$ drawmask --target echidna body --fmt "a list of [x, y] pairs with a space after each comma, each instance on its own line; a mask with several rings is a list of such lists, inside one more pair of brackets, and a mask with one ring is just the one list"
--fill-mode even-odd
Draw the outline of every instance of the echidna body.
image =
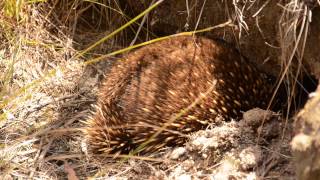
[[[140, 145], [148, 141], [142, 152], [149, 152], [157, 150], [165, 146], [180, 145], [184, 143], [187, 134], [207, 127], [208, 124], [213, 122], [218, 115], [227, 119], [240, 117], [240, 112], [256, 107], [265, 107], [272, 87], [268, 82], [265, 74], [261, 73], [235, 50], [223, 42], [199, 37], [181, 36], [161, 41], [144, 47], [129, 54], [115, 65], [104, 81], [99, 94], [96, 111], [92, 118], [87, 122], [88, 126], [85, 131], [90, 150], [94, 153], [127, 153], [135, 149]], [[160, 128], [166, 126], [160, 134], [150, 139]], [[174, 116], [173, 122], [168, 124]], [[184, 112], [188, 106], [188, 111]], [[194, 106], [190, 107], [193, 102]]]

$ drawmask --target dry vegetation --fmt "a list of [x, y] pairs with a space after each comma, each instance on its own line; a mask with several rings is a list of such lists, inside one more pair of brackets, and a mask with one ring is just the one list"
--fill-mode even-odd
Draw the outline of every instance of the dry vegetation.
[[[241, 122], [221, 122], [217, 126], [211, 127], [192, 136], [186, 146], [173, 149], [169, 148], [160, 153], [144, 157], [133, 156], [128, 158], [118, 159], [91, 156], [86, 153], [86, 146], [81, 130], [83, 123], [89, 115], [96, 98], [96, 92], [103, 74], [112, 66], [112, 62], [124, 52], [159, 40], [156, 25], [154, 33], [149, 26], [158, 21], [149, 23], [148, 12], [155, 11], [154, 16], [163, 15], [161, 8], [163, 1], [153, 1], [147, 6], [137, 3], [135, 7], [130, 7], [130, 1], [124, 6], [123, 2], [115, 0], [90, 0], [84, 1], [62, 0], [37, 0], [25, 1], [4, 0], [0, 2], [0, 171], [0, 179], [85, 179], [89, 178], [140, 179], [144, 178], [157, 179], [200, 179], [204, 178], [213, 179], [251, 179], [264, 178], [268, 179], [295, 178], [289, 144], [292, 133], [292, 121], [286, 112], [283, 119], [279, 114], [267, 111], [249, 112]], [[313, 8], [320, 5], [319, 1], [305, 0], [276, 1], [276, 5], [281, 11], [279, 22], [275, 22], [279, 27], [279, 42], [276, 48], [281, 49], [276, 55], [282, 64], [279, 73], [280, 81], [287, 80], [290, 102], [292, 100], [300, 72], [308, 72], [302, 62]], [[225, 1], [218, 2], [223, 12], [230, 18], [215, 24], [206, 23], [201, 25], [202, 18], [207, 16], [203, 13], [208, 2], [201, 0], [200, 11], [196, 11], [195, 25], [191, 28], [188, 19], [184, 19], [182, 23], [186, 29], [196, 30], [200, 33], [219, 32], [216, 34], [222, 34], [230, 28], [237, 40], [247, 37], [252, 32], [244, 14], [255, 4], [260, 4], [254, 14], [257, 18], [271, 0], [262, 3], [258, 1], [233, 0], [228, 9]], [[195, 8], [192, 0], [188, 3], [179, 13], [189, 14], [189, 9]], [[269, 117], [266, 122], [259, 115], [264, 113]], [[258, 133], [263, 142], [256, 143]], [[185, 29], [175, 29], [176, 33]], [[137, 17], [134, 8], [139, 10]], [[264, 127], [259, 126], [264, 123]]]

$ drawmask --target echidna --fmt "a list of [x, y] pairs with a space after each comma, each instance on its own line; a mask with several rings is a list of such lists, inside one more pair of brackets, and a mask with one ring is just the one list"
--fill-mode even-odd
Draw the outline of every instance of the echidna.
[[[125, 154], [135, 149], [143, 143], [148, 142], [141, 152], [150, 152], [155, 151], [165, 146], [181, 145], [185, 142], [186, 134], [205, 128], [210, 123], [214, 122], [217, 115], [227, 119], [239, 117], [241, 112], [255, 107], [265, 107], [272, 88], [265, 74], [260, 72], [233, 48], [220, 40], [210, 40], [202, 37], [180, 36], [161, 41], [144, 47], [129, 54], [115, 65], [107, 76], [100, 89], [95, 113], [87, 123], [85, 133], [90, 150], [94, 153], [106, 153], [110, 154], [117, 153]], [[165, 126], [164, 130], [156, 136], [152, 136]]]

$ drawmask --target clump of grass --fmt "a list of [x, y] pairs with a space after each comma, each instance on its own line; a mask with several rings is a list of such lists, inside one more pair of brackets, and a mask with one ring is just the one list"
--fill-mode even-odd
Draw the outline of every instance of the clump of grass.
[[[84, 73], [87, 64], [84, 64], [82, 58], [96, 56], [94, 53], [88, 52], [106, 40], [110, 40], [115, 37], [109, 36], [98, 43], [95, 43], [84, 51], [73, 49], [72, 44], [77, 42], [75, 37], [80, 31], [88, 16], [87, 10], [92, 10], [91, 13], [97, 13], [98, 7], [114, 10], [118, 7], [102, 6], [110, 1], [100, 4], [95, 2], [61, 1], [56, 0], [47, 2], [33, 1], [10, 1], [1, 2], [2, 9], [0, 17], [2, 33], [0, 37], [5, 39], [6, 44], [1, 46], [0, 55], [0, 91], [0, 118], [0, 144], [1, 148], [0, 163], [2, 177], [47, 178], [61, 173], [60, 169], [54, 168], [57, 164], [52, 164], [44, 159], [48, 151], [61, 155], [72, 152], [79, 152], [81, 140], [78, 128], [80, 125], [78, 119], [85, 119], [89, 112], [89, 106], [94, 100], [94, 91], [92, 87], [96, 87], [97, 79]], [[65, 21], [53, 21], [55, 15], [67, 15]], [[105, 30], [100, 23], [93, 25], [92, 29]], [[74, 132], [73, 137], [64, 137], [65, 132]], [[106, 15], [111, 12], [100, 9], [99, 13]], [[48, 166], [53, 170], [45, 173]], [[49, 131], [60, 127], [60, 131]], [[82, 31], [83, 36], [91, 35]], [[129, 21], [128, 26], [137, 21]], [[70, 29], [65, 27], [73, 23]], [[100, 34], [106, 34], [102, 30]], [[67, 12], [62, 10], [68, 8]], [[98, 13], [94, 17], [99, 17]], [[35, 172], [37, 168], [39, 173]], [[79, 140], [71, 140], [75, 138]]]
[[290, 108], [290, 104], [295, 105], [295, 98], [297, 87], [302, 86], [299, 83], [301, 74], [306, 73], [308, 74], [308, 72], [302, 72], [306, 70], [302, 62], [304, 54], [306, 42], [309, 30], [309, 24], [311, 21], [311, 11], [308, 6], [304, 1], [293, 0], [288, 2], [283, 7], [283, 12], [279, 22], [279, 29], [280, 41], [281, 53], [282, 73], [277, 87], [279, 87], [281, 82], [285, 82], [287, 90], [288, 98], [287, 96], [288, 104], [288, 108], [286, 114], [286, 123], [288, 123]]

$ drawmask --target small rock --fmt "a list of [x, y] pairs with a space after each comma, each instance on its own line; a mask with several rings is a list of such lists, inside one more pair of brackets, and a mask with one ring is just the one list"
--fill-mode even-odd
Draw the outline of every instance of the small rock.
[[170, 155], [170, 159], [175, 160], [176, 160], [186, 153], [186, 149], [183, 147], [179, 147], [175, 149], [174, 149], [172, 153]]
[[269, 120], [274, 114], [272, 111], [260, 109], [261, 108], [255, 108], [250, 110], [249, 110], [244, 113], [243, 116], [243, 121], [247, 126], [251, 126], [256, 127], [260, 125], [261, 125], [262, 122], [265, 121]]
[[241, 168], [244, 170], [248, 170], [253, 168], [258, 165], [262, 158], [262, 153], [260, 148], [256, 146], [251, 146], [242, 150], [239, 155], [240, 163]]

